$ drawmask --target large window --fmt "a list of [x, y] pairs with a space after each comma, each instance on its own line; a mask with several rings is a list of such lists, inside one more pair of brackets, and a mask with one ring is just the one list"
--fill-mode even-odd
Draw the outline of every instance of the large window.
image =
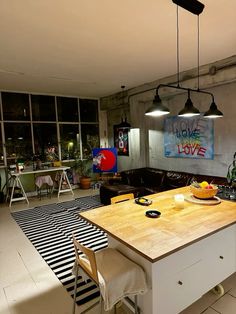
[[36, 121], [56, 121], [55, 101], [55, 97], [51, 96], [37, 95], [31, 95], [32, 111], [32, 119]]
[[83, 124], [81, 125], [82, 143], [82, 150], [83, 158], [87, 159], [86, 158], [91, 155], [91, 152], [93, 148], [101, 147], [99, 145], [99, 128], [98, 124]]
[[98, 122], [98, 109], [97, 102], [96, 100], [88, 99], [81, 99], [79, 100], [80, 108], [80, 118], [81, 122]]
[[3, 149], [2, 136], [2, 131], [0, 127], [0, 165], [3, 165], [4, 163]]
[[17, 160], [18, 159], [23, 159], [30, 160], [32, 156], [32, 143], [31, 128], [29, 123], [4, 123], [5, 140], [6, 146], [7, 158], [8, 164]]
[[47, 160], [47, 154], [49, 149], [53, 147], [54, 147], [55, 153], [55, 157], [58, 156], [58, 151], [57, 132], [56, 123], [50, 123], [52, 124], [46, 123], [33, 123], [33, 127], [34, 141], [35, 154], [41, 156], [42, 160]]
[[74, 124], [61, 124], [60, 127], [60, 134], [61, 152], [62, 158], [63, 160], [67, 159], [71, 159], [80, 158], [80, 143], [79, 126]]
[[57, 105], [58, 117], [58, 121], [62, 121], [62, 122], [66, 121], [71, 122], [77, 122], [79, 121], [78, 112], [78, 102], [77, 98], [61, 97], [57, 97]]
[[[98, 101], [94, 99], [80, 99], [73, 97], [68, 97], [41, 95], [32, 95], [21, 93], [2, 92], [1, 95], [2, 102], [1, 103], [2, 116], [0, 132], [0, 165], [4, 160], [8, 164], [15, 163], [17, 159], [32, 160], [35, 155], [39, 156], [43, 161], [47, 161], [48, 154], [53, 148], [54, 158], [62, 160], [69, 160], [77, 158], [84, 158], [91, 157], [92, 149], [99, 146]], [[3, 144], [5, 142], [5, 151]]]
[[3, 115], [3, 119], [6, 120], [20, 120], [25, 121], [30, 119], [29, 100], [29, 95], [27, 94], [12, 93], [6, 92], [2, 92], [2, 99]]

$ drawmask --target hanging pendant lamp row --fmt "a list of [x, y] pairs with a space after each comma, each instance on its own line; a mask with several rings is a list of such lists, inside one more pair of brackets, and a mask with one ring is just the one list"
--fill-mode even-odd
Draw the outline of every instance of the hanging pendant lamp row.
[[195, 107], [194, 106], [190, 97], [190, 92], [201, 93], [210, 95], [212, 99], [212, 102], [208, 111], [204, 113], [204, 117], [209, 118], [215, 118], [222, 117], [223, 113], [219, 110], [218, 109], [215, 103], [214, 96], [212, 93], [198, 89], [194, 89], [177, 86], [170, 85], [166, 84], [160, 84], [156, 89], [156, 94], [153, 101], [153, 105], [145, 112], [145, 115], [156, 116], [161, 116], [170, 113], [169, 109], [164, 105], [163, 105], [161, 100], [159, 96], [159, 88], [164, 87], [172, 88], [182, 90], [184, 90], [188, 92], [188, 97], [184, 107], [178, 114], [178, 116], [187, 117], [191, 117], [196, 115], [200, 115], [200, 111]]
[[[154, 98], [152, 106], [145, 112], [145, 115], [152, 116], [160, 116], [165, 115], [170, 113], [169, 109], [163, 104], [160, 98], [159, 93], [159, 88], [164, 87], [172, 88], [182, 90], [188, 91], [188, 97], [184, 107], [178, 114], [178, 116], [185, 117], [192, 117], [200, 114], [199, 110], [194, 106], [190, 97], [190, 92], [201, 93], [207, 94], [211, 96], [212, 102], [208, 111], [204, 113], [204, 118], [214, 118], [223, 117], [223, 113], [218, 109], [215, 103], [213, 94], [209, 92], [205, 91], [199, 89], [199, 41], [200, 34], [199, 29], [199, 14], [201, 14], [204, 8], [204, 4], [203, 4], [197, 0], [173, 0], [171, 1], [177, 5], [177, 23], [176, 27], [177, 41], [177, 86], [165, 84], [161, 84], [157, 86], [156, 90], [156, 94]], [[197, 25], [198, 33], [198, 50], [197, 52], [198, 60], [197, 70], [198, 68], [197, 76], [198, 82], [197, 80], [198, 88], [196, 89], [186, 88], [180, 86], [179, 75], [179, 22], [178, 5], [190, 12], [198, 16], [198, 21]], [[129, 98], [135, 95], [150, 91], [156, 88], [152, 88], [150, 89], [133, 94], [128, 97], [128, 101], [129, 103]]]
[[211, 104], [208, 110], [204, 113], [204, 117], [207, 118], [216, 118], [223, 117], [223, 113], [219, 110], [218, 109], [216, 103], [215, 105], [214, 95], [211, 93], [203, 90], [197, 89], [186, 88], [184, 87], [166, 84], [159, 84], [156, 88], [152, 88], [132, 94], [128, 96], [128, 103], [131, 97], [150, 91], [155, 90], [156, 90], [156, 94], [154, 98], [152, 106], [145, 112], [145, 115], [149, 116], [153, 116], [155, 117], [165, 115], [170, 113], [170, 111], [168, 107], [164, 105], [163, 104], [159, 95], [159, 89], [163, 87], [166, 87], [180, 90], [184, 90], [188, 92], [188, 98], [183, 109], [178, 113], [178, 116], [187, 117], [191, 117], [196, 115], [200, 115], [200, 114], [199, 110], [195, 107], [194, 107], [190, 97], [190, 92], [200, 93], [205, 94], [211, 96], [212, 100]]

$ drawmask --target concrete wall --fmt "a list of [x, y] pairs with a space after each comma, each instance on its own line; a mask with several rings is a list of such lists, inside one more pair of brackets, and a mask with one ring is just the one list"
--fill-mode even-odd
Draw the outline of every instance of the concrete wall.
[[[145, 116], [144, 113], [151, 104], [156, 90], [153, 90], [136, 95], [130, 96], [135, 93], [153, 88], [161, 83], [176, 84], [174, 77], [166, 78], [162, 80], [146, 84], [131, 90], [127, 91], [126, 106], [124, 108], [115, 105], [119, 102], [119, 94], [114, 95], [105, 98], [101, 100], [101, 107], [107, 111], [108, 125], [108, 140], [109, 146], [113, 146], [113, 130], [112, 125], [120, 122], [120, 116], [123, 110], [129, 110], [128, 114], [128, 120], [135, 129], [131, 129], [129, 136], [130, 146], [130, 157], [118, 156], [118, 171], [133, 168], [147, 166], [180, 171], [188, 171], [203, 174], [226, 176], [228, 166], [232, 161], [233, 155], [236, 149], [236, 56], [224, 59], [213, 64], [203, 66], [200, 70], [200, 88], [213, 93], [218, 107], [223, 113], [225, 117], [214, 120], [214, 148], [215, 154], [213, 160], [180, 158], [170, 158], [164, 157], [163, 125], [164, 117], [156, 117], [156, 118]], [[180, 109], [182, 109], [186, 101], [187, 96], [185, 92], [170, 89], [160, 89], [160, 96], [165, 102], [170, 109], [172, 115], [176, 115]], [[211, 99], [208, 95], [197, 93], [192, 93], [191, 98], [195, 106], [202, 112], [208, 111]], [[193, 88], [196, 89], [196, 69], [181, 73], [181, 86]], [[108, 102], [111, 105], [109, 110]]]

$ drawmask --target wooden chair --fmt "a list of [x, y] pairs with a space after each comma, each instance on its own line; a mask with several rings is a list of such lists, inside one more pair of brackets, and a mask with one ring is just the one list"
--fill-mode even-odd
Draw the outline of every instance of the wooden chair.
[[134, 194], [132, 193], [128, 193], [130, 194], [125, 194], [116, 196], [111, 198], [111, 204], [113, 204], [121, 202], [128, 200], [134, 199]]
[[[79, 267], [86, 273], [90, 279], [94, 281], [96, 285], [100, 288], [100, 294], [101, 314], [102, 312], [102, 301], [103, 301], [105, 310], [110, 310], [114, 305], [115, 312], [116, 314], [116, 305], [120, 300], [120, 296], [126, 297], [130, 295], [134, 297], [134, 304], [132, 301], [135, 310], [135, 314], [138, 314], [137, 295], [137, 290], [141, 293], [145, 293], [147, 289], [145, 273], [141, 267], [123, 255], [115, 249], [111, 248], [106, 248], [95, 252], [91, 249], [84, 246], [75, 238], [75, 234], [73, 232], [72, 237], [75, 250], [75, 280], [74, 291], [73, 314], [75, 313], [78, 275]], [[117, 296], [114, 296], [114, 286], [118, 290]], [[93, 307], [99, 303], [97, 302], [91, 307]], [[133, 279], [133, 285], [131, 282]]]

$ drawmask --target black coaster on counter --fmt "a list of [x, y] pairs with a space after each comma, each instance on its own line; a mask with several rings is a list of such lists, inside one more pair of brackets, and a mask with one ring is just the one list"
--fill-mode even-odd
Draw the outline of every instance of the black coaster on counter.
[[149, 210], [147, 211], [146, 211], [145, 215], [150, 218], [156, 218], [160, 217], [161, 214], [162, 213], [156, 210]]

